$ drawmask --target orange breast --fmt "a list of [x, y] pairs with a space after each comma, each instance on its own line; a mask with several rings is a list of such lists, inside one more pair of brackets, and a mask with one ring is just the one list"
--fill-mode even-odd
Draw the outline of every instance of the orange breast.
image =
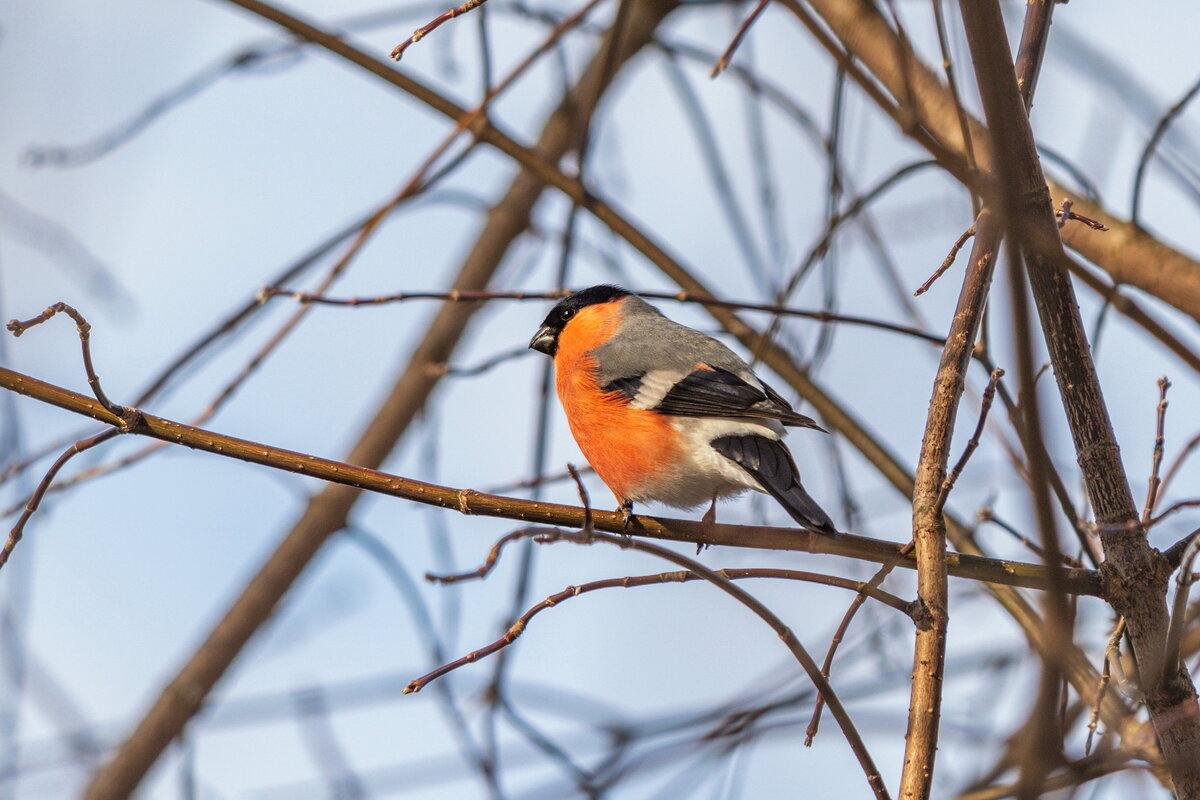
[[557, 391], [574, 437], [584, 455], [600, 477], [621, 501], [636, 499], [654, 484], [667, 465], [675, 463], [680, 456], [677, 434], [664, 415], [630, 407], [626, 398], [618, 392], [602, 393], [596, 375], [595, 360], [591, 353], [611, 336], [619, 319], [619, 302], [583, 308], [561, 334], [555, 359]]

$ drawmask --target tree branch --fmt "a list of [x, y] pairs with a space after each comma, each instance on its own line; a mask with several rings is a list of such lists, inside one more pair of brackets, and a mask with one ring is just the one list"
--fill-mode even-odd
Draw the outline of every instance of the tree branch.
[[[919, 566], [918, 595], [930, 624], [917, 630], [901, 797], [927, 800], [932, 788], [941, 703], [941, 692], [948, 622], [948, 587], [941, 554], [946, 548], [945, 496], [959, 469], [946, 476], [950, 445], [968, 368], [985, 309], [1003, 230], [1000, 218], [985, 206], [975, 222], [976, 237], [951, 326], [934, 383], [913, 494], [913, 534]], [[1027, 14], [1018, 62], [1026, 106], [1031, 105], [1049, 26], [1049, 15], [1039, 17], [1033, 4]], [[974, 146], [956, 90], [951, 93], [969, 161], [974, 162]], [[975, 437], [980, 434], [991, 398], [984, 403]], [[993, 372], [989, 389], [993, 391], [1002, 372]], [[1032, 446], [1026, 450], [1035, 461], [1041, 450]]]
[[[909, 48], [904, 48], [885, 18], [868, 0], [810, 0], [810, 4], [853, 56], [874, 78], [868, 94], [877, 98], [877, 82], [902, 103], [911, 98], [912, 106], [905, 109], [913, 123], [901, 128], [924, 146], [933, 137], [940, 149], [929, 149], [936, 159], [948, 152], [954, 156], [942, 165], [969, 187], [976, 181], [966, 169], [966, 149], [956, 100], [934, 71], [920, 61]], [[1067, 226], [1061, 234], [1064, 242], [1109, 274], [1116, 283], [1132, 284], [1200, 320], [1200, 262], [1168, 246], [1129, 221], [1116, 217], [1091, 201], [1072, 192], [1052, 180], [1046, 183], [1053, 198], [1069, 198], [1078, 212], [1110, 229], [1103, 233], [1084, 226]], [[995, 155], [986, 148], [987, 133], [979, 120], [969, 117], [969, 133], [981, 172], [993, 170]], [[798, 6], [797, 0], [784, 0], [783, 5], [796, 13]]]
[[[1160, 674], [1167, 629], [1166, 584], [1171, 570], [1162, 555], [1147, 544], [1124, 469], [1071, 284], [1067, 276], [1054, 211], [1012, 68], [998, 0], [963, 0], [961, 8], [991, 135], [998, 181], [998, 192], [1006, 222], [1022, 249], [1039, 316], [1081, 468], [1106, 555], [1102, 571], [1110, 604], [1125, 620], [1143, 676]], [[1142, 686], [1163, 754], [1179, 798], [1200, 798], [1200, 718], [1195, 689], [1187, 672], [1173, 665], [1162, 684]]]
[[[474, 515], [496, 517], [548, 525], [579, 527], [585, 523], [585, 511], [577, 507], [518, 499], [416, 481], [345, 462], [335, 461], [220, 434], [143, 413], [132, 433], [210, 453], [324, 480], [336, 485], [383, 494]], [[826, 535], [788, 528], [716, 524], [638, 515], [629, 532], [652, 538], [689, 543], [803, 552], [842, 556], [883, 564], [894, 558], [901, 548], [894, 543], [850, 534]], [[993, 584], [1039, 589], [1049, 586], [1047, 569], [1040, 565], [955, 553], [947, 553], [949, 574]], [[0, 387], [111, 425], [118, 425], [120, 421], [88, 397], [0, 367]], [[1100, 595], [1099, 573], [1086, 569], [1067, 570], [1069, 592], [1085, 595]], [[626, 527], [622, 513], [593, 510], [593, 523], [597, 530], [619, 533]], [[899, 565], [906, 568], [916, 568], [912, 559], [904, 558]]]

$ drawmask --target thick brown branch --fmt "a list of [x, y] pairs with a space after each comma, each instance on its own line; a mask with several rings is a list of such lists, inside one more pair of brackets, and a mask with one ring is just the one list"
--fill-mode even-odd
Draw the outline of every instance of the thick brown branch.
[[[893, 97], [912, 101], [912, 107], [905, 110], [913, 121], [901, 129], [925, 146], [931, 138], [939, 145], [929, 151], [940, 159], [947, 150], [954, 158], [942, 164], [966, 184], [974, 185], [974, 178], [966, 169], [966, 146], [954, 96], [933, 70], [915, 58], [911, 49], [903, 47], [885, 17], [867, 0], [811, 0], [811, 6], [839, 39], [841, 46], [866, 68], [872, 79], [868, 94], [879, 101], [876, 81], [886, 87]], [[1136, 286], [1200, 320], [1200, 262], [1167, 246], [1131, 222], [1114, 216], [1104, 209], [1053, 181], [1047, 182], [1052, 197], [1070, 198], [1078, 212], [1110, 229], [1104, 233], [1085, 226], [1067, 226], [1062, 233], [1063, 241], [1110, 275], [1115, 282]], [[981, 172], [992, 171], [994, 155], [986, 148], [987, 134], [979, 120], [969, 118], [969, 133]], [[797, 4], [789, 0], [783, 4], [795, 12]], [[834, 57], [842, 58], [841, 49]]]
[[[963, 0], [961, 6], [992, 141], [1001, 202], [1011, 232], [1015, 233], [1021, 246], [1042, 327], [1106, 557], [1102, 570], [1113, 609], [1125, 618], [1133, 648], [1144, 677], [1160, 674], [1167, 630], [1166, 583], [1170, 571], [1164, 557], [1146, 543], [1097, 376], [1070, 280], [1066, 274], [1057, 224], [1028, 121], [1011, 66], [998, 0]], [[1162, 684], [1142, 686], [1165, 760], [1179, 797], [1200, 798], [1200, 715], [1194, 686], [1186, 672], [1173, 665]]]

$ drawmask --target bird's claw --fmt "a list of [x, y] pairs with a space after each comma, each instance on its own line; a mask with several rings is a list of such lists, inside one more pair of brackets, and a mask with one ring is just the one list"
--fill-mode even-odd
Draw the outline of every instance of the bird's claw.
[[621, 502], [618, 509], [623, 518], [623, 523], [621, 533], [622, 536], [629, 537], [630, 535], [629, 530], [630, 526], [635, 519], [632, 509], [633, 505], [631, 501]]
[[[715, 524], [716, 520], [716, 511], [717, 497], [714, 495], [710, 506], [703, 516], [701, 521], [705, 524]], [[698, 555], [710, 545], [707, 543], [697, 543], [696, 555]]]

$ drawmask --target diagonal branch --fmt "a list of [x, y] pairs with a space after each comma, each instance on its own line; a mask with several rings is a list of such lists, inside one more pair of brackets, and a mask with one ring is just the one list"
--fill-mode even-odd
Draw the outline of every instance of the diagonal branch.
[[[346, 483], [329, 486], [313, 498], [287, 535], [200, 647], [163, 692], [113, 758], [95, 775], [86, 796], [93, 799], [125, 797], [132, 793], [160, 755], [200, 707], [205, 698], [326, 540], [344, 525], [360, 495], [359, 487]], [[469, 304], [445, 304], [434, 318], [392, 390], [346, 459], [356, 465], [377, 466], [383, 462], [423, 405], [444, 372], [430, 367], [446, 363], [477, 309]], [[491, 211], [473, 250], [467, 255], [453, 288], [464, 291], [483, 291], [513, 242], [528, 228], [530, 213], [546, 187], [541, 175], [527, 170], [517, 175], [503, 199]], [[598, 101], [613, 75], [606, 72], [608, 40], [588, 69], [548, 119], [536, 148], [540, 157], [553, 164], [578, 143], [575, 119], [581, 108]], [[384, 64], [368, 57], [340, 40], [265, 4], [248, 0], [233, 0], [238, 4], [280, 24], [294, 24], [303, 38], [320, 38], [320, 43], [393, 82], [457, 121], [470, 113]], [[624, 64], [648, 42], [659, 22], [676, 6], [669, 0], [646, 0], [637, 4], [634, 18], [622, 34], [616, 65]], [[473, 133], [491, 129], [483, 115], [478, 115], [467, 125]]]
[[[871, 75], [871, 85], [863, 89], [878, 102], [880, 84], [894, 97], [900, 100], [909, 123], [900, 127], [925, 147], [934, 139], [938, 146], [929, 150], [940, 161], [949, 153], [953, 157], [942, 165], [970, 187], [976, 181], [966, 168], [967, 150], [955, 97], [933, 70], [919, 60], [910, 48], [904, 48], [885, 18], [869, 0], [810, 0], [809, 4], [848, 51]], [[1168, 246], [1129, 221], [1117, 217], [1090, 200], [1073, 193], [1055, 181], [1046, 182], [1053, 197], [1070, 199], [1077, 211], [1111, 229], [1103, 233], [1084, 226], [1067, 226], [1063, 231], [1063, 241], [1109, 274], [1115, 282], [1136, 286], [1200, 320], [1200, 262]], [[993, 170], [995, 157], [986, 147], [987, 134], [979, 120], [969, 116], [969, 135], [982, 173]], [[783, 5], [797, 15], [803, 13], [797, 0], [784, 0]], [[911, 99], [912, 106], [903, 106], [904, 101]]]
[[67, 462], [76, 455], [99, 445], [119, 435], [123, 430], [119, 427], [114, 427], [75, 442], [60, 455], [47, 471], [27, 501], [21, 515], [10, 531], [6, 541], [0, 551], [0, 570], [7, 563], [12, 553], [23, 537], [26, 524], [39, 507], [42, 500], [56, 475]]

